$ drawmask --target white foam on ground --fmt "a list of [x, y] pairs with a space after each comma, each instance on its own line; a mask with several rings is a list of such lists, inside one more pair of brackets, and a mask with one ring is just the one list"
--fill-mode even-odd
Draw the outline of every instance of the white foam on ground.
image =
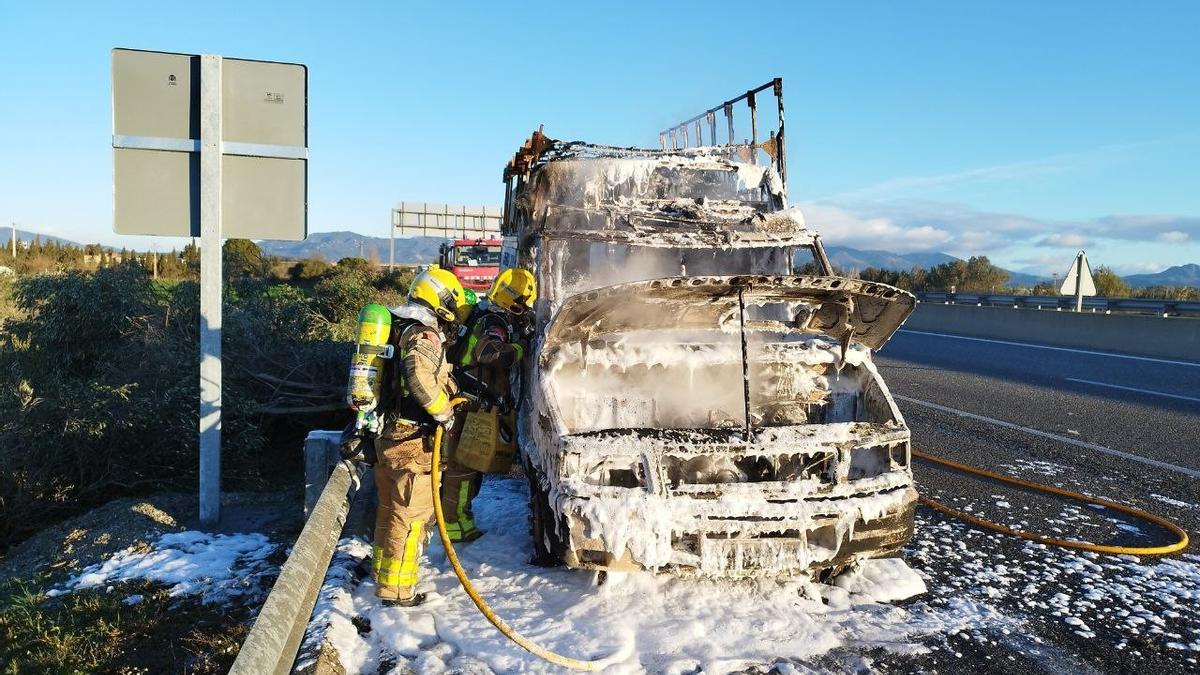
[[49, 598], [76, 590], [100, 587], [123, 581], [148, 580], [168, 585], [170, 597], [198, 595], [203, 603], [221, 603], [261, 595], [261, 576], [276, 572], [276, 567], [266, 560], [278, 548], [265, 535], [258, 533], [236, 534], [210, 534], [194, 531], [163, 534], [146, 550], [131, 548], [120, 551], [104, 562], [87, 567], [60, 587], [47, 592]]
[[[953, 520], [936, 523], [918, 523], [918, 534], [911, 546], [914, 565], [938, 572], [930, 584], [937, 595], [969, 602], [984, 602], [1009, 606], [1009, 613], [1058, 617], [1076, 636], [1107, 641], [1115, 648], [1141, 656], [1140, 646], [1149, 643], [1177, 650], [1200, 652], [1200, 556], [1185, 554], [1179, 558], [1141, 558], [1129, 555], [1111, 556], [1088, 552], [1076, 552], [1026, 541], [1016, 555], [1000, 555], [992, 541], [993, 535]], [[1043, 640], [1033, 634], [1036, 645], [1028, 649], [1016, 644], [1018, 651], [1037, 658]], [[977, 639], [989, 639], [986, 625], [968, 631]]]
[[1182, 508], [1196, 508], [1195, 504], [1179, 500], [1155, 493], [1151, 493], [1151, 497], [1156, 500], [1170, 505]]
[[[527, 490], [523, 481], [490, 477], [475, 504], [476, 517], [488, 535], [459, 549], [459, 556], [478, 590], [504, 620], [541, 646], [573, 658], [594, 659], [618, 654], [605, 673], [727, 673], [754, 667], [790, 672], [807, 672], [814, 658], [846, 646], [857, 652], [874, 648], [903, 653], [923, 653], [922, 637], [985, 624], [1017, 624], [985, 604], [960, 599], [936, 610], [921, 601], [906, 607], [885, 604], [925, 591], [924, 581], [900, 559], [866, 561], [860, 569], [838, 579], [836, 585], [819, 585], [804, 581], [731, 581], [677, 578], [646, 573], [612, 574], [601, 587], [593, 583], [594, 574], [562, 568], [544, 569], [529, 565]], [[422, 567], [420, 590], [428, 594], [425, 604], [416, 608], [384, 608], [373, 596], [374, 585], [369, 579], [353, 584], [348, 571], [369, 549], [361, 542], [345, 541], [323, 591], [315, 620], [320, 635], [335, 648], [348, 673], [376, 672], [400, 661], [418, 673], [451, 672], [488, 673], [559, 673], [562, 669], [526, 653], [495, 630], [469, 601], [435, 542]]]

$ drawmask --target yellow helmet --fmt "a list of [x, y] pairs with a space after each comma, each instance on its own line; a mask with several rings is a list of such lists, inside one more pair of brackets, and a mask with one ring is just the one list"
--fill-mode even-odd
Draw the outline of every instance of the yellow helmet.
[[532, 308], [537, 295], [535, 278], [532, 273], [522, 268], [508, 268], [498, 274], [487, 296], [488, 300], [494, 305], [508, 312], [519, 314]]
[[460, 282], [454, 274], [435, 265], [430, 265], [419, 273], [412, 281], [408, 294], [408, 300], [418, 302], [428, 307], [444, 322], [454, 322], [459, 308], [466, 304], [464, 290]]

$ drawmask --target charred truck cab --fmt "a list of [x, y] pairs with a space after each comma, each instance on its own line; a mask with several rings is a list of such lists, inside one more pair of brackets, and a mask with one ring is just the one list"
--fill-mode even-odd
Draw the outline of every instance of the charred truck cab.
[[834, 276], [816, 233], [806, 227], [799, 209], [789, 208], [776, 168], [737, 160], [736, 146], [674, 150], [631, 150], [549, 140], [538, 131], [506, 169], [506, 262], [533, 270], [539, 284], [533, 357], [526, 360], [518, 434], [531, 492], [535, 557], [584, 569], [669, 569], [724, 576], [829, 574], [860, 558], [894, 555], [911, 537], [916, 496], [910, 464], [910, 431], [871, 358], [915, 308], [914, 296], [891, 286]]

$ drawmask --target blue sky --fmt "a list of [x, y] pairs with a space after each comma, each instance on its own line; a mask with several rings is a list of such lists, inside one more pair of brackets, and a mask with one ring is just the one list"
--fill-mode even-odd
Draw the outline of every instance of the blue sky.
[[659, 129], [777, 75], [785, 79], [790, 196], [829, 243], [902, 251], [939, 250], [962, 256], [984, 254], [1014, 270], [1064, 271], [1077, 248], [1087, 248], [1093, 265], [1109, 264], [1124, 272], [1152, 271], [1200, 259], [1200, 4], [1077, 2], [782, 4], [758, 3], [752, 13], [737, 3], [377, 3], [150, 3], [0, 3], [0, 222], [80, 240], [148, 248], [152, 240], [111, 233], [110, 49], [115, 46], [302, 62], [310, 67], [310, 231], [346, 229], [386, 237], [388, 209], [397, 200], [499, 203], [501, 167], [538, 123], [553, 137], [654, 146]]

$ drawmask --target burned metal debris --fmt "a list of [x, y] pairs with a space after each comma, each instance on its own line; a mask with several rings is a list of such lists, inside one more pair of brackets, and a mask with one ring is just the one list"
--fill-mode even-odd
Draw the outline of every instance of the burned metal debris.
[[505, 229], [508, 261], [535, 272], [541, 291], [535, 311], [538, 338], [526, 367], [520, 438], [533, 500], [535, 546], [540, 558], [592, 569], [661, 569], [726, 576], [829, 573], [861, 557], [893, 554], [910, 538], [916, 497], [909, 460], [910, 432], [870, 358], [914, 310], [914, 296], [890, 286], [833, 276], [818, 235], [807, 227], [799, 210], [789, 207], [776, 167], [739, 162], [737, 147], [643, 150], [552, 141], [538, 131], [508, 167]]

